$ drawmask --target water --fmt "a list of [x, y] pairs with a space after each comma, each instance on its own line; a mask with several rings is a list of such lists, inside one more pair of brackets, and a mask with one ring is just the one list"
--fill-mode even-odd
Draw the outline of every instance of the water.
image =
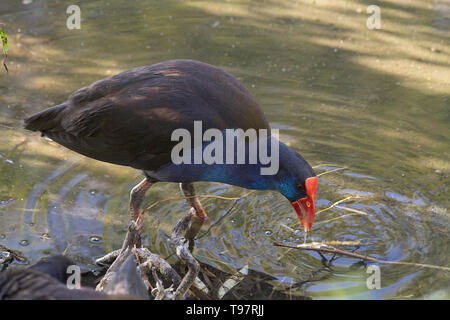
[[[382, 29], [371, 31], [366, 28], [366, 5], [358, 1], [205, 1], [90, 1], [81, 4], [81, 30], [68, 30], [65, 25], [67, 1], [25, 1], [3, 0], [0, 5], [0, 22], [9, 39], [8, 76], [2, 69], [0, 83], [0, 244], [21, 253], [30, 264], [49, 254], [66, 252], [86, 269], [93, 269], [92, 259], [120, 246], [126, 230], [129, 190], [142, 178], [137, 171], [88, 159], [34, 134], [21, 130], [23, 117], [64, 101], [71, 92], [94, 81], [130, 68], [176, 58], [195, 59], [222, 67], [240, 79], [257, 98], [273, 127], [280, 128], [281, 139], [304, 156], [313, 165], [325, 165], [317, 169], [318, 173], [343, 167], [347, 169], [320, 176], [317, 200], [318, 210], [350, 195], [363, 197], [318, 215], [307, 241], [361, 241], [360, 245], [343, 248], [382, 259], [449, 266], [449, 182], [450, 162], [449, 97], [450, 89], [449, 6], [443, 1], [385, 1], [381, 6]], [[244, 266], [272, 275], [277, 289], [317, 298], [399, 299], [420, 298], [450, 298], [449, 272], [410, 266], [381, 265], [381, 290], [368, 290], [366, 266], [354, 259], [339, 257], [327, 265], [318, 254], [273, 247], [272, 240], [303, 243], [303, 233], [288, 202], [275, 192], [256, 192], [239, 201], [227, 216], [198, 241], [197, 258], [232, 274]], [[187, 207], [184, 201], [170, 201], [157, 206], [144, 218], [145, 242], [155, 252], [168, 255], [167, 233]], [[197, 183], [198, 194], [242, 196], [247, 190], [215, 183]], [[160, 183], [151, 188], [144, 205], [181, 193], [177, 185]], [[233, 202], [206, 198], [202, 202], [212, 221], [216, 221], [228, 211]], [[346, 210], [341, 206], [362, 211], [365, 215]]]

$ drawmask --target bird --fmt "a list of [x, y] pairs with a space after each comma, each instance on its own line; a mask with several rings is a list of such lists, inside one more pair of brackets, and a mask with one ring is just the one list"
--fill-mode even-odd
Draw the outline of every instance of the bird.
[[[185, 236], [191, 240], [208, 217], [195, 192], [193, 183], [200, 181], [213, 181], [255, 190], [274, 190], [280, 192], [292, 205], [305, 232], [311, 229], [315, 215], [315, 200], [318, 181], [315, 172], [307, 161], [298, 153], [279, 140], [278, 150], [278, 169], [275, 174], [261, 175], [262, 163], [226, 164], [222, 163], [200, 164], [175, 163], [172, 150], [180, 140], [173, 140], [173, 131], [183, 129], [195, 136], [195, 123], [201, 121], [202, 130], [216, 129], [221, 132], [231, 129], [266, 131], [270, 140], [273, 135], [269, 124], [257, 100], [245, 86], [231, 74], [216, 66], [193, 60], [171, 60], [125, 71], [97, 81], [71, 94], [67, 101], [39, 112], [24, 119], [24, 129], [35, 131], [65, 147], [93, 159], [134, 168], [142, 171], [145, 178], [130, 191], [130, 220], [139, 221], [142, 213], [141, 204], [148, 189], [157, 182], [170, 182], [179, 183], [188, 203], [195, 211], [192, 232]], [[205, 142], [199, 146], [204, 149], [209, 143]], [[249, 153], [248, 141], [244, 152]], [[259, 133], [257, 139], [265, 139]]]
[[126, 259], [118, 267], [112, 277], [103, 290], [104, 293], [111, 297], [120, 297], [144, 300], [149, 300], [150, 298], [147, 288], [137, 268], [138, 262], [134, 254], [130, 251]]
[[97, 291], [89, 287], [82, 287], [74, 289], [70, 289], [67, 285], [67, 281], [71, 273], [68, 268], [77, 264], [64, 255], [55, 255], [42, 260], [31, 266], [24, 269], [8, 270], [0, 274], [0, 300], [125, 300], [148, 300], [149, 296], [144, 284], [140, 276], [137, 272], [136, 263], [134, 256], [130, 255], [120, 267], [103, 292]]
[[26, 269], [20, 270], [8, 270], [0, 275], [0, 300], [94, 300], [98, 300], [109, 299], [108, 295], [94, 290], [90, 288], [74, 289], [69, 289], [65, 284], [68, 278], [67, 268], [75, 263], [70, 259], [60, 255], [56, 255], [44, 260], [42, 260]]

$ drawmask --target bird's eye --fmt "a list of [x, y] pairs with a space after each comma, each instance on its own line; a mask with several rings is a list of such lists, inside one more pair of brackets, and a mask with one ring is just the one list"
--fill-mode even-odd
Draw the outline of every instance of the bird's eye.
[[297, 190], [302, 191], [304, 191], [304, 189], [303, 185], [299, 184], [296, 185]]

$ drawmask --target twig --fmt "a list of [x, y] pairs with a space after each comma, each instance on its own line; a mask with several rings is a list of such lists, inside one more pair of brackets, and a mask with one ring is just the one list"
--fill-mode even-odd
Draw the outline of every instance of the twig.
[[153, 277], [154, 278], [156, 283], [156, 287], [152, 290], [152, 295], [156, 296], [155, 297], [155, 300], [172, 300], [174, 297], [174, 292], [173, 285], [166, 289], [164, 287], [162, 282], [157, 275], [155, 267], [152, 267], [151, 270]]
[[326, 171], [319, 174], [317, 174], [317, 177], [327, 174], [337, 171], [342, 170], [348, 169], [345, 167], [341, 167], [343, 168], [338, 168]]
[[359, 215], [356, 213], [349, 213], [351, 214], [346, 214], [336, 217], [330, 219], [317, 222], [314, 224], [317, 225], [324, 224], [341, 219], [345, 217]]
[[95, 263], [96, 265], [101, 266], [111, 265], [117, 258], [119, 255], [121, 251], [121, 249], [117, 249], [119, 250], [115, 250], [96, 260]]
[[348, 211], [356, 213], [360, 215], [364, 215], [366, 216], [369, 214], [363, 211], [348, 207], [340, 206], [339, 205], [335, 207], [341, 209]]
[[337, 201], [328, 207], [318, 211], [315, 213], [316, 215], [323, 212], [327, 211], [340, 204], [341, 203], [345, 202], [349, 200], [358, 199], [362, 199], [365, 197], [359, 196], [351, 196], [347, 197], [338, 201]]
[[[340, 204], [349, 200], [358, 199], [365, 199], [365, 197], [360, 196], [356, 195], [358, 196], [350, 196], [343, 199], [337, 201], [328, 207], [323, 209], [316, 212], [315, 215], [317, 215], [324, 212], [329, 210], [339, 205]], [[298, 221], [293, 225], [294, 227], [300, 224], [300, 222]], [[345, 207], [341, 207], [342, 209], [350, 211], [349, 208]], [[362, 214], [366, 214], [361, 211], [357, 212], [359, 213]], [[319, 224], [324, 222], [316, 222], [316, 224]], [[356, 209], [351, 211], [355, 212]], [[330, 220], [329, 220], [325, 222], [332, 221]], [[340, 218], [336, 218], [334, 219], [338, 219]]]
[[152, 253], [145, 248], [139, 248], [138, 253], [140, 257], [144, 262], [140, 266], [141, 270], [147, 275], [152, 274], [152, 269], [155, 268], [164, 278], [172, 283], [174, 287], [178, 287], [181, 282], [181, 278], [178, 274], [170, 265], [170, 264], [158, 255]]
[[441, 270], [450, 271], [450, 267], [446, 267], [427, 264], [414, 263], [410, 262], [392, 261], [388, 261], [382, 260], [369, 256], [362, 255], [344, 250], [333, 247], [329, 245], [319, 243], [315, 243], [306, 245], [292, 245], [284, 244], [277, 242], [272, 242], [275, 246], [305, 250], [315, 251], [318, 252], [331, 253], [345, 256], [373, 262], [381, 264], [387, 264], [408, 265], [429, 268], [437, 269]]
[[324, 167], [335, 167], [340, 166], [336, 164], [324, 163], [325, 164], [320, 164], [312, 166], [313, 169]]
[[203, 237], [210, 232], [210, 231], [213, 227], [218, 226], [219, 223], [225, 219], [225, 217], [229, 215], [232, 211], [232, 210], [235, 206], [237, 202], [234, 202], [232, 206], [228, 209], [226, 213], [221, 216], [216, 222], [211, 223], [211, 224], [206, 231], [197, 237], [196, 236], [196, 240], [197, 240]]
[[253, 190], [249, 192], [240, 197], [228, 197], [213, 195], [197, 195], [189, 196], [171, 197], [167, 198], [157, 201], [142, 211], [142, 214], [149, 211], [150, 209], [163, 202], [174, 200], [184, 200], [194, 198], [212, 198], [224, 200], [238, 200], [242, 199], [255, 192], [257, 191]]

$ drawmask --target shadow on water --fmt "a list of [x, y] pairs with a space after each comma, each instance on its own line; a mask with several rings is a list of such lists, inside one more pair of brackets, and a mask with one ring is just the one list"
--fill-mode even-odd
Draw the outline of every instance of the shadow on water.
[[[319, 177], [317, 206], [322, 209], [342, 198], [359, 195], [364, 198], [345, 203], [318, 215], [309, 239], [316, 241], [355, 241], [361, 244], [344, 248], [393, 261], [406, 261], [448, 266], [449, 232], [449, 90], [450, 86], [449, 9], [442, 1], [386, 1], [382, 3], [382, 29], [371, 31], [366, 28], [368, 2], [350, 1], [148, 1], [132, 3], [120, 1], [91, 1], [81, 4], [82, 30], [68, 30], [65, 26], [67, 2], [35, 1], [29, 4], [8, 0], [0, 3], [0, 19], [9, 38], [9, 75], [0, 77], [0, 245], [20, 252], [31, 262], [54, 253], [66, 252], [87, 270], [93, 268], [92, 259], [120, 246], [126, 230], [129, 189], [141, 179], [140, 172], [87, 159], [21, 129], [21, 119], [26, 115], [64, 101], [71, 92], [94, 81], [130, 68], [176, 58], [196, 59], [219, 66], [237, 76], [256, 96], [273, 127], [280, 128], [281, 139], [314, 164], [328, 164], [317, 169], [318, 173], [342, 167], [348, 168]], [[318, 254], [273, 247], [272, 240], [302, 243], [303, 235], [288, 202], [275, 192], [257, 192], [237, 202], [229, 214], [198, 241], [197, 255], [200, 260], [225, 272], [232, 273], [248, 264], [250, 269], [269, 275], [271, 284], [279, 291], [316, 298], [449, 298], [448, 273], [409, 266], [381, 266], [382, 289], [369, 291], [366, 286], [366, 266], [348, 258], [337, 258], [327, 265]], [[188, 207], [183, 201], [161, 203], [143, 220], [147, 228], [145, 244], [162, 255], [171, 255], [166, 236], [177, 219]], [[244, 194], [246, 190], [220, 184], [198, 183], [198, 193], [231, 196]], [[212, 221], [218, 221], [232, 206], [232, 202], [203, 198], [203, 204]], [[149, 193], [145, 205], [181, 193], [175, 184], [157, 184]]]

